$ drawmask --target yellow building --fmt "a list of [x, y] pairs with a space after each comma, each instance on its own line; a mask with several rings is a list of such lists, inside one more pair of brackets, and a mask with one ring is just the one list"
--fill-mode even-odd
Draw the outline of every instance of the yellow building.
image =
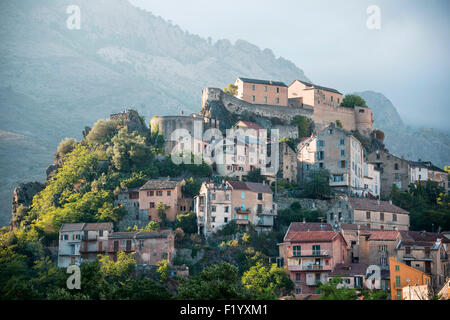
[[419, 270], [409, 266], [399, 261], [393, 256], [389, 257], [390, 278], [391, 296], [391, 300], [404, 300], [403, 288], [408, 287], [429, 286], [431, 285], [431, 277], [427, 275], [423, 272]]

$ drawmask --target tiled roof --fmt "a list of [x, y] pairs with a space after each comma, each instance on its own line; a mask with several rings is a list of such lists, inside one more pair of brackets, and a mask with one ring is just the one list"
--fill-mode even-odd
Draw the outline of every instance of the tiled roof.
[[284, 83], [280, 81], [267, 80], [255, 79], [239, 77], [238, 79], [239, 79], [245, 83], [265, 84], [270, 85], [272, 85], [286, 87], [288, 86]]
[[72, 231], [82, 231], [85, 224], [86, 223], [65, 223], [61, 225], [60, 232], [65, 231], [63, 232]]
[[445, 173], [446, 171], [434, 165], [432, 162], [428, 161], [408, 161], [408, 162], [411, 166], [425, 168], [432, 171], [437, 171]]
[[231, 181], [226, 182], [230, 185], [232, 189], [237, 190], [248, 190], [259, 193], [268, 193], [272, 194], [272, 191], [268, 184], [256, 183], [252, 182], [232, 181]]
[[367, 235], [369, 240], [380, 241], [384, 240], [391, 241], [395, 241], [399, 235], [399, 231], [383, 230], [369, 230], [361, 233], [363, 235]]
[[332, 231], [332, 227], [330, 224], [317, 222], [292, 222], [290, 225], [289, 230], [294, 231]]
[[155, 190], [170, 189], [174, 189], [180, 182], [181, 181], [177, 180], [157, 179], [151, 179], [153, 180], [149, 180], [139, 189], [142, 190]]
[[339, 233], [335, 231], [289, 231], [287, 235], [285, 237], [284, 241], [299, 242], [330, 242], [334, 240], [335, 238], [339, 236]]
[[109, 222], [106, 222], [102, 223], [86, 223], [86, 224], [83, 229], [84, 230], [111, 230], [112, 232], [113, 227], [113, 223]]
[[422, 245], [430, 245], [434, 244], [437, 240], [437, 239], [441, 239], [441, 242], [446, 243], [450, 243], [449, 239], [445, 237], [445, 235], [438, 233], [434, 233], [423, 231], [400, 231], [401, 238], [402, 240], [402, 244], [413, 244], [421, 246]]
[[167, 238], [170, 232], [164, 231], [142, 231], [136, 233], [136, 239], [142, 239], [159, 238]]
[[336, 264], [333, 270], [329, 275], [330, 276], [335, 276], [340, 275], [347, 276], [366, 275], [367, 265], [362, 263], [358, 263], [346, 264], [339, 263], [341, 264]]
[[386, 212], [402, 214], [409, 214], [409, 212], [399, 207], [389, 203], [388, 201], [381, 201], [363, 198], [348, 198], [348, 201], [353, 208], [357, 210], [377, 211], [382, 212]]
[[132, 239], [136, 233], [137, 232], [114, 232], [108, 235], [109, 239]]
[[366, 225], [362, 224], [346, 224], [342, 223], [341, 226], [343, 230], [358, 230], [358, 226], [359, 226], [359, 230], [369, 230], [369, 229]]
[[237, 124], [242, 123], [246, 126], [245, 127], [252, 129], [258, 130], [263, 129], [262, 127], [253, 122], [243, 121], [237, 121], [239, 122], [235, 125], [239, 125]]
[[331, 88], [321, 86], [308, 82], [300, 80], [296, 80], [308, 86], [313, 87], [317, 89], [336, 93], [341, 94], [338, 90]]

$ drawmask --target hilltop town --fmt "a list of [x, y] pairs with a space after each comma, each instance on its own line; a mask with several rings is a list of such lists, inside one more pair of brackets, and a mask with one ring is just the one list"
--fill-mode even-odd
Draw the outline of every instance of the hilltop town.
[[[154, 116], [148, 123], [133, 109], [124, 110], [83, 129], [84, 140], [78, 142], [69, 138], [61, 142], [44, 184], [35, 182], [18, 186], [14, 193], [11, 225], [2, 230], [2, 250], [20, 260], [19, 255], [32, 256], [24, 266], [41, 258], [61, 271], [74, 264], [83, 268], [97, 268], [110, 286], [117, 286], [111, 275], [150, 285], [152, 298], [217, 299], [276, 299], [288, 297], [298, 299], [324, 299], [324, 285], [333, 288], [337, 295], [350, 292], [349, 298], [405, 300], [448, 299], [450, 280], [450, 245], [449, 168], [443, 169], [426, 160], [408, 159], [390, 153], [384, 146], [384, 133], [373, 126], [373, 114], [360, 96], [344, 95], [337, 90], [297, 79], [288, 85], [280, 81], [239, 77], [225, 89], [207, 88], [202, 91], [200, 112], [188, 115]], [[208, 272], [230, 276], [228, 286], [236, 289], [232, 292], [223, 287], [223, 296], [211, 293], [215, 282], [208, 278]], [[81, 298], [51, 281], [51, 294], [44, 294], [29, 284], [40, 298]], [[124, 298], [118, 293], [124, 288], [82, 292], [85, 298]], [[3, 279], [8, 294], [24, 295], [24, 291]], [[264, 277], [268, 291], [258, 285], [259, 277]], [[30, 244], [38, 246], [39, 250], [29, 251]], [[133, 293], [132, 298], [143, 298]]]

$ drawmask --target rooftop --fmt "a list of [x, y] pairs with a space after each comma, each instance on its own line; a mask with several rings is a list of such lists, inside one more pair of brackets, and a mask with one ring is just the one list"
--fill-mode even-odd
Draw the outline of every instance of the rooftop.
[[346, 264], [339, 263], [341, 264], [336, 264], [335, 267], [332, 272], [329, 273], [329, 276], [335, 276], [339, 275], [346, 276], [366, 275], [367, 265], [362, 263], [358, 263]]
[[113, 223], [111, 222], [104, 222], [102, 223], [86, 223], [84, 229], [82, 230], [108, 230], [112, 231], [113, 229]]
[[409, 212], [399, 207], [394, 205], [387, 201], [375, 200], [363, 198], [348, 198], [349, 203], [354, 209], [359, 210], [386, 212], [402, 214], [409, 214]]
[[86, 223], [63, 223], [60, 229], [60, 232], [75, 231], [82, 231], [85, 224]]
[[149, 180], [139, 189], [142, 190], [155, 190], [170, 189], [174, 189], [180, 182], [180, 180], [168, 179], [151, 179], [153, 180]]
[[283, 241], [298, 242], [331, 242], [341, 234], [335, 231], [295, 231], [289, 230], [285, 237]]
[[341, 94], [338, 90], [331, 88], [321, 86], [308, 82], [300, 80], [296, 80], [302, 83], [307, 86], [312, 87], [317, 89], [326, 91], [336, 93]]
[[286, 87], [288, 86], [284, 83], [280, 81], [266, 80], [256, 79], [239, 77], [238, 79], [239, 79], [245, 83], [266, 84], [269, 85], [279, 86]]
[[418, 167], [425, 168], [432, 171], [436, 171], [446, 173], [444, 170], [436, 166], [430, 161], [422, 161], [418, 160], [420, 161], [408, 161], [409, 164], [414, 167]]
[[433, 246], [440, 238], [442, 243], [450, 243], [450, 240], [440, 233], [435, 233], [423, 231], [400, 231], [401, 239], [401, 245], [405, 245], [428, 246]]
[[369, 230], [361, 233], [361, 235], [364, 235], [368, 237], [368, 240], [379, 241], [395, 241], [399, 235], [399, 231], [383, 230]]
[[232, 189], [237, 190], [247, 190], [259, 193], [268, 193], [272, 194], [272, 191], [268, 184], [256, 183], [252, 182], [232, 181], [228, 181], [227, 184], [231, 186]]

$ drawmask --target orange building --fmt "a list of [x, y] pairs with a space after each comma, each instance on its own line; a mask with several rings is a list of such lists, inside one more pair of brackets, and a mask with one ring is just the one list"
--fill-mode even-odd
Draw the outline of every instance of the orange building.
[[247, 102], [254, 104], [272, 105], [275, 106], [288, 106], [288, 89], [287, 85], [280, 81], [264, 80], [244, 78], [241, 77], [236, 79], [235, 84], [238, 88], [238, 91], [236, 97]]
[[389, 257], [390, 278], [391, 296], [391, 300], [402, 300], [403, 298], [402, 292], [404, 287], [423, 286], [431, 286], [431, 277], [423, 272], [419, 270], [409, 266], [399, 261], [393, 256]]

